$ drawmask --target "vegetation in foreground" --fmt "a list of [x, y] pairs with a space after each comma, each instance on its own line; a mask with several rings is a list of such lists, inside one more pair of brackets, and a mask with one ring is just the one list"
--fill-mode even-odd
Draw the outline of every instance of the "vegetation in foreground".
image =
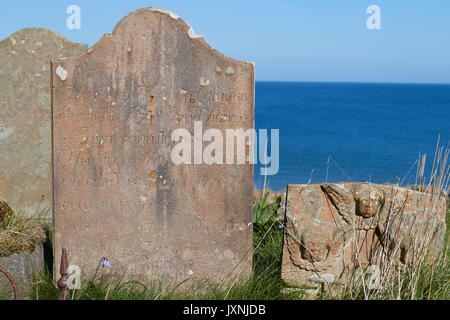
[[[202, 290], [181, 291], [184, 282], [172, 288], [164, 288], [158, 283], [143, 284], [136, 282], [111, 281], [107, 272], [107, 266], [99, 264], [98, 272], [91, 280], [85, 281], [79, 290], [71, 290], [71, 298], [75, 300], [117, 300], [198, 299], [218, 300], [229, 299], [269, 300], [308, 299], [344, 299], [361, 300], [365, 299], [450, 300], [450, 265], [449, 260], [450, 208], [447, 208], [446, 224], [447, 228], [443, 249], [432, 265], [425, 263], [426, 255], [421, 256], [418, 262], [402, 268], [394, 268], [383, 277], [379, 289], [369, 289], [364, 285], [364, 281], [356, 281], [346, 288], [337, 288], [332, 285], [323, 285], [319, 290], [312, 292], [299, 288], [292, 290], [281, 278], [281, 264], [283, 240], [283, 223], [284, 203], [281, 195], [256, 193], [254, 200], [254, 223], [253, 246], [253, 270], [248, 280], [238, 283], [232, 282], [226, 286], [202, 288]], [[446, 150], [445, 155], [436, 157], [443, 160], [436, 168], [428, 187], [418, 190], [432, 193], [436, 188], [448, 194], [449, 171], [446, 164], [450, 152]], [[58, 299], [59, 289], [54, 285], [51, 273], [47, 272], [36, 279], [33, 298], [41, 300]], [[13, 225], [21, 229], [17, 232], [27, 231], [27, 227], [16, 217], [12, 216], [2, 224], [3, 228], [9, 228]], [[423, 179], [424, 157], [418, 185], [424, 185]]]
[[[323, 287], [312, 295], [303, 289], [293, 290], [281, 279], [281, 264], [283, 237], [282, 214], [285, 206], [280, 196], [275, 197], [275, 201], [267, 203], [268, 192], [254, 205], [254, 237], [253, 270], [251, 277], [246, 282], [220, 288], [216, 287], [211, 287], [201, 291], [188, 293], [179, 291], [182, 284], [172, 288], [164, 289], [158, 284], [154, 283], [146, 285], [136, 282], [111, 282], [101, 266], [94, 278], [89, 281], [80, 289], [71, 291], [71, 297], [75, 300], [160, 300], [175, 299], [181, 300], [190, 299], [198, 300], [206, 299], [210, 300], [237, 299], [283, 300], [304, 299], [344, 299], [361, 300], [370, 298], [383, 299], [433, 299], [450, 300], [450, 267], [449, 260], [450, 208], [447, 212], [447, 231], [444, 250], [434, 264], [430, 266], [422, 264], [420, 270], [411, 270], [401, 275], [400, 285], [379, 290], [376, 295], [367, 295], [366, 289], [361, 285], [356, 285], [348, 288], [338, 296], [334, 292], [332, 285]], [[58, 299], [59, 290], [55, 286], [49, 271], [36, 282], [33, 299], [46, 300]], [[414, 294], [411, 290], [411, 284], [413, 280], [417, 281]], [[414, 278], [410, 275], [414, 271]], [[395, 291], [394, 297], [391, 290]]]
[[[79, 290], [71, 290], [72, 298], [81, 300], [101, 299], [119, 300], [176, 299], [182, 300], [187, 299], [260, 299], [265, 300], [272, 299], [276, 300], [283, 299], [298, 299], [303, 297], [302, 292], [284, 293], [282, 289], [286, 287], [281, 278], [281, 261], [283, 237], [283, 231], [281, 227], [282, 220], [281, 196], [277, 197], [275, 201], [267, 204], [268, 192], [254, 206], [254, 237], [253, 270], [251, 277], [245, 282], [224, 287], [212, 287], [190, 293], [183, 292], [179, 289], [183, 284], [173, 288], [163, 289], [159, 284], [153, 283], [147, 286], [137, 282], [110, 282], [104, 269], [100, 265], [97, 275]], [[50, 272], [47, 273], [37, 281], [33, 298], [42, 300], [49, 299], [58, 299], [59, 290], [54, 285]]]
[[46, 241], [46, 233], [42, 226], [40, 215], [32, 218], [28, 218], [16, 213], [11, 210], [8, 214], [3, 216], [4, 220], [0, 221], [0, 257], [7, 257], [18, 252], [33, 252], [36, 246], [42, 244]]

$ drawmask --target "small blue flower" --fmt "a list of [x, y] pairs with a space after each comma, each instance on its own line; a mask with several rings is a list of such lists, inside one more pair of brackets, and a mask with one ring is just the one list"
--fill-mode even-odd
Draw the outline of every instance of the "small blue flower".
[[282, 223], [281, 222], [278, 226], [279, 229], [283, 229], [284, 228], [284, 224]]
[[106, 267], [110, 269], [111, 268], [111, 264], [107, 258], [103, 257], [101, 261], [101, 265], [104, 269]]
[[281, 203], [281, 207], [278, 211], [278, 213], [277, 211], [278, 215], [280, 215], [284, 214], [285, 210], [285, 203], [283, 200]]

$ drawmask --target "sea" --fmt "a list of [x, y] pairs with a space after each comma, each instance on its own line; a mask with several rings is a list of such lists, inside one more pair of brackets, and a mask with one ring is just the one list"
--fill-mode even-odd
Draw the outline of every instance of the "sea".
[[[279, 169], [275, 175], [262, 175], [266, 170], [260, 158], [254, 168], [254, 184], [257, 189], [269, 188], [274, 191], [283, 191], [287, 184], [296, 184], [350, 181], [410, 185], [416, 183], [417, 163], [420, 155], [427, 154], [425, 177], [429, 177], [438, 140], [440, 146], [449, 147], [450, 137], [450, 85], [430, 84], [348, 83], [304, 82], [256, 82], [255, 107], [255, 129], [279, 129]], [[269, 139], [268, 156], [271, 156], [270, 143]], [[274, 154], [278, 151], [274, 148]]]

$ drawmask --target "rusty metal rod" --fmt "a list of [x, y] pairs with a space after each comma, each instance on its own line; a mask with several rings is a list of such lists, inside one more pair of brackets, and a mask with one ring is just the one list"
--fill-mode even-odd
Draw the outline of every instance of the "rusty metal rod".
[[60, 289], [59, 298], [59, 300], [69, 300], [70, 298], [70, 291], [67, 284], [69, 279], [68, 274], [68, 265], [67, 252], [65, 248], [63, 248], [62, 251], [60, 269], [61, 278], [57, 281], [57, 285]]
[[17, 286], [14, 280], [10, 274], [4, 269], [0, 267], [0, 272], [2, 272], [8, 279], [12, 285], [14, 290], [14, 292], [15, 300], [19, 300], [18, 291]]

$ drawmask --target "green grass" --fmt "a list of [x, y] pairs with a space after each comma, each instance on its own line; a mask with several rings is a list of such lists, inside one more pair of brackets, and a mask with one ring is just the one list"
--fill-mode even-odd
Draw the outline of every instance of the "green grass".
[[[405, 300], [450, 300], [450, 265], [449, 261], [450, 247], [449, 239], [450, 231], [450, 209], [447, 209], [446, 216], [446, 232], [443, 249], [432, 265], [422, 263], [417, 267], [406, 268], [402, 269], [399, 276], [387, 279], [387, 281], [392, 281], [393, 284], [383, 285], [382, 289], [376, 292], [371, 292], [365, 291], [362, 285], [358, 284], [352, 287], [346, 289], [345, 293], [339, 297], [340, 299], [357, 300], [367, 299], [367, 294], [371, 299], [384, 300], [390, 300], [394, 299]], [[332, 299], [337, 298], [330, 293], [326, 292], [321, 296], [325, 299]]]
[[[276, 205], [266, 205], [262, 198], [255, 206], [254, 215], [255, 221], [260, 221], [254, 225], [254, 239], [253, 272], [248, 280], [233, 286], [209, 288], [203, 290], [186, 293], [181, 292], [178, 287], [164, 289], [156, 283], [146, 285], [136, 282], [111, 282], [107, 276], [99, 270], [96, 276], [85, 284], [81, 289], [71, 291], [71, 297], [75, 300], [134, 300], [175, 299], [179, 300], [192, 299], [199, 300], [248, 299], [273, 300], [306, 299], [306, 294], [300, 290], [294, 291], [282, 290], [288, 287], [281, 278], [281, 263], [283, 239], [283, 232], [278, 227], [281, 215], [276, 214], [280, 207], [281, 198]], [[447, 231], [444, 250], [438, 260], [431, 266], [425, 266], [421, 268], [414, 299], [450, 299], [450, 269], [448, 261], [450, 250], [449, 240], [450, 228], [450, 210], [447, 210]], [[36, 283], [33, 298], [41, 300], [51, 300], [58, 299], [59, 290], [54, 284], [51, 274], [48, 270]], [[361, 300], [365, 298], [362, 287], [356, 286], [346, 291], [339, 299], [346, 299]], [[406, 275], [400, 293], [400, 299], [411, 299], [411, 293], [408, 286], [408, 278]], [[316, 299], [335, 299], [338, 297], [332, 295], [330, 288], [324, 288]], [[380, 299], [392, 299], [392, 294], [380, 292], [376, 297]], [[270, 209], [270, 214], [266, 211]]]
[[29, 218], [14, 212], [0, 224], [0, 257], [7, 257], [15, 253], [28, 252], [34, 251], [35, 247], [45, 242], [46, 238], [45, 232], [43, 228], [40, 214], [33, 218]]
[[[106, 275], [100, 272], [83, 287], [79, 290], [75, 290], [71, 292], [72, 299], [83, 300], [130, 300], [176, 299], [180, 300], [189, 299], [214, 299], [258, 299], [263, 300], [296, 299], [302, 298], [301, 292], [282, 293], [282, 289], [286, 287], [281, 278], [281, 262], [283, 238], [283, 232], [278, 227], [280, 215], [276, 214], [282, 199], [278, 199], [275, 205], [270, 204], [266, 205], [264, 201], [259, 203], [259, 209], [255, 210], [255, 216], [264, 213], [264, 217], [259, 223], [255, 223], [253, 265], [253, 271], [249, 279], [244, 282], [233, 286], [229, 285], [221, 288], [217, 287], [206, 288], [189, 294], [180, 292], [179, 287], [170, 288], [163, 290], [159, 284], [153, 283], [146, 286], [137, 282], [111, 282]], [[48, 300], [58, 299], [59, 290], [54, 285], [50, 272], [47, 271], [37, 283], [33, 299]]]

